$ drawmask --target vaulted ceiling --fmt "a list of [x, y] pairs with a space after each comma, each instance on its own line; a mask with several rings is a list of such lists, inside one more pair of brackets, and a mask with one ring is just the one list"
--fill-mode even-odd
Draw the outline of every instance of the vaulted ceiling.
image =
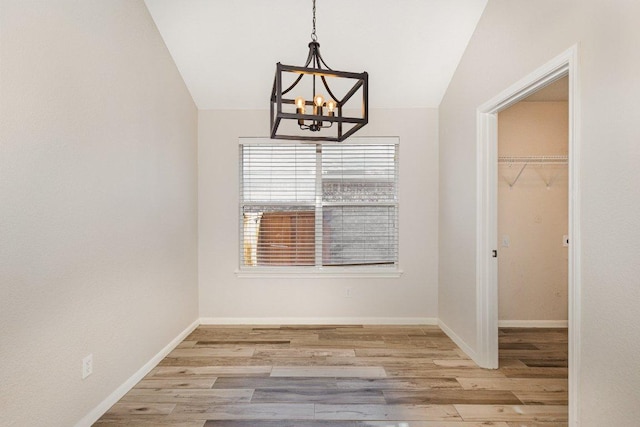
[[[409, 108], [438, 106], [488, 0], [317, 0], [317, 34], [323, 57], [330, 67], [337, 70], [370, 73], [370, 106], [374, 108]], [[276, 62], [302, 66], [307, 56], [312, 26], [312, 0], [144, 0], [199, 109], [268, 109]]]

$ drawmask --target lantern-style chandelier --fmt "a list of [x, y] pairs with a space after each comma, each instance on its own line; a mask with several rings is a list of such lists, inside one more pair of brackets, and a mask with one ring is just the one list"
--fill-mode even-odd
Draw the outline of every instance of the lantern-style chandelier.
[[[368, 123], [368, 72], [359, 73], [336, 71], [327, 66], [320, 53], [316, 32], [316, 1], [313, 0], [313, 27], [307, 60], [303, 67], [277, 64], [271, 99], [270, 129], [272, 139], [306, 140], [313, 141], [343, 141]], [[283, 82], [288, 79], [294, 81], [289, 85]], [[357, 105], [357, 99], [361, 99], [361, 104]]]

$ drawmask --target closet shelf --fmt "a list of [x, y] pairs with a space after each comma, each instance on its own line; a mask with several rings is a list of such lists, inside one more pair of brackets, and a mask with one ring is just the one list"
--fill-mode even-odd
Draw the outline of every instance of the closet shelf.
[[498, 156], [498, 164], [515, 165], [515, 164], [522, 165], [532, 164], [539, 165], [564, 165], [568, 164], [568, 156]]
[[[521, 157], [513, 156], [498, 156], [498, 165], [506, 165], [510, 166], [515, 165], [522, 165], [517, 175], [513, 180], [508, 180], [505, 176], [504, 178], [510, 189], [516, 184], [525, 169], [529, 165], [539, 166], [550, 165], [568, 165], [568, 156], [519, 156]], [[559, 174], [555, 174], [552, 178], [548, 180], [543, 178], [548, 190]]]

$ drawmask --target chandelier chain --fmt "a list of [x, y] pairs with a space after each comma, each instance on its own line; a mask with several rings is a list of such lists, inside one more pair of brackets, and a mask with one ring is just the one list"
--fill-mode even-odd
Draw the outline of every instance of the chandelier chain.
[[312, 41], [317, 41], [316, 28], [316, 0], [313, 0], [313, 18], [312, 23], [313, 27], [312, 31], [311, 36]]

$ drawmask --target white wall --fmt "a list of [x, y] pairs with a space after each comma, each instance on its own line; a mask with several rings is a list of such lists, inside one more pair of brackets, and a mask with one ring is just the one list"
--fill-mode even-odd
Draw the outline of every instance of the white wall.
[[635, 1], [565, 0], [530, 1], [526, 0], [490, 0], [448, 89], [440, 109], [440, 218], [439, 311], [441, 319], [472, 347], [476, 347], [475, 243], [476, 199], [476, 108], [573, 45], [579, 42], [581, 103], [580, 126], [581, 165], [582, 301], [580, 387], [579, 394], [581, 426], [634, 426], [640, 417], [637, 395], [640, 384], [640, 311], [639, 261], [640, 199], [637, 188], [640, 177], [640, 143], [640, 109], [637, 95], [640, 91], [640, 57], [638, 53], [640, 3]]
[[[142, 1], [125, 0], [41, 1], [14, 0], [0, 2], [0, 132], [0, 426], [71, 426], [80, 420], [197, 318], [197, 111]], [[83, 382], [81, 378], [81, 358], [92, 352], [95, 372]]]
[[[502, 321], [567, 321], [568, 248], [563, 245], [563, 235], [568, 235], [568, 165], [541, 165], [529, 164], [522, 170], [523, 165], [509, 165], [503, 164], [498, 166], [498, 267], [499, 309], [498, 318]], [[568, 102], [519, 102], [498, 114], [498, 156], [566, 156], [568, 148]], [[507, 236], [508, 246], [503, 245], [504, 236]]]
[[[268, 136], [269, 118], [267, 110], [239, 111], [204, 110], [199, 113], [199, 255], [200, 315], [213, 321], [272, 321], [293, 322], [312, 319], [322, 322], [353, 321], [417, 322], [437, 318], [437, 222], [438, 184], [437, 111], [433, 109], [413, 109], [409, 110], [374, 110], [370, 112], [370, 124], [358, 132], [358, 136], [400, 136], [400, 266], [405, 272], [400, 278], [380, 279], [238, 278], [234, 272], [238, 267], [238, 180], [239, 174], [238, 137]], [[353, 298], [344, 298], [347, 285], [353, 289]]]

